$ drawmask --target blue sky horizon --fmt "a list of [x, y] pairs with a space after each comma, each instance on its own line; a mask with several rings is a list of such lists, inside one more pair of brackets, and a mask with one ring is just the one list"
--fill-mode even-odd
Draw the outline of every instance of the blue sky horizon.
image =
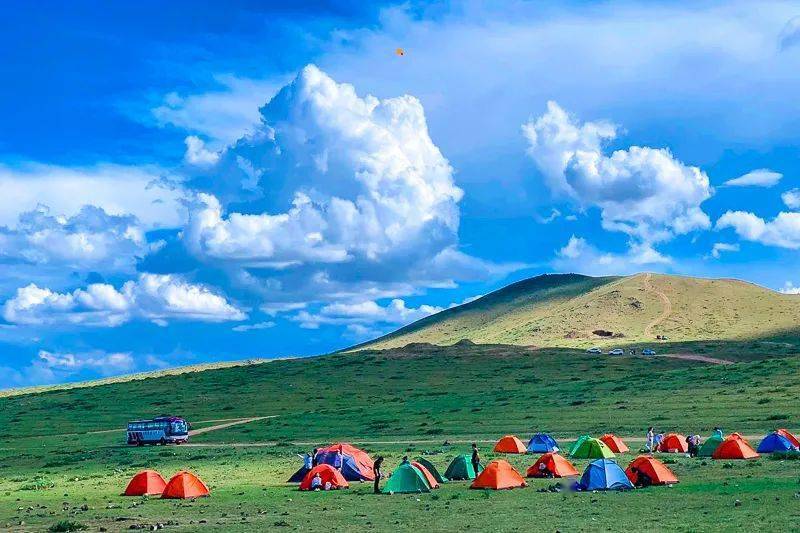
[[230, 2], [223, 11], [213, 2], [142, 3], [136, 7], [83, 1], [4, 4], [0, 21], [3, 71], [0, 95], [0, 327], [0, 388], [57, 383], [215, 361], [328, 353], [369, 339], [532, 275], [556, 272], [621, 275], [649, 271], [705, 277], [734, 277], [790, 294], [800, 294], [800, 185], [797, 178], [800, 79], [800, 7], [790, 2], [523, 2]]

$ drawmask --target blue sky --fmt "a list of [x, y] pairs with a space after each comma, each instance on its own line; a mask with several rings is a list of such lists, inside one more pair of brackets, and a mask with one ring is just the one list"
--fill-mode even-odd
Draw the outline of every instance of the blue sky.
[[570, 271], [598, 275], [654, 271], [710, 277], [736, 277], [790, 293], [799, 285], [800, 199], [797, 176], [800, 79], [800, 8], [789, 2], [552, 2], [371, 3], [353, 2], [238, 2], [144, 3], [136, 8], [92, 2], [27, 4], [5, 3], [0, 20], [0, 182], [5, 193], [0, 199], [0, 388], [75, 380], [210, 361], [323, 353], [359, 342], [522, 278], [546, 272]]

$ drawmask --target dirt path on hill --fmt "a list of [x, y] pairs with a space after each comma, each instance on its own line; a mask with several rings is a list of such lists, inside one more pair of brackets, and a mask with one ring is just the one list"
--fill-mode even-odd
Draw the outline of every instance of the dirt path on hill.
[[734, 364], [735, 361], [692, 354], [686, 353], [681, 354], [668, 354], [658, 355], [654, 357], [664, 357], [671, 358], [694, 361], [703, 362], [720, 365], [727, 365]]
[[213, 431], [219, 430], [238, 425], [250, 423], [256, 421], [278, 417], [278, 415], [271, 415], [269, 416], [265, 416], [240, 419], [194, 430], [189, 430], [189, 437], [194, 436]]
[[662, 302], [663, 308], [661, 315], [656, 318], [647, 325], [644, 330], [644, 337], [653, 337], [652, 329], [662, 323], [672, 312], [672, 306], [671, 302], [665, 293], [653, 286], [650, 282], [652, 276], [651, 273], [646, 273], [643, 283], [645, 290], [655, 293]]

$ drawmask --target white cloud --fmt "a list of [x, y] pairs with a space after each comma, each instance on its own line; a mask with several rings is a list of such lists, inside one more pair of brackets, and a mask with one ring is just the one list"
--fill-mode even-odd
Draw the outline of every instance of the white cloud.
[[710, 256], [718, 260], [724, 252], [736, 252], [740, 250], [740, 246], [737, 244], [718, 242], [714, 244], [710, 253]]
[[40, 349], [38, 356], [38, 363], [52, 370], [73, 373], [86, 369], [93, 370], [104, 376], [117, 374], [131, 370], [134, 366], [134, 360], [130, 353], [120, 352], [116, 353], [94, 352], [80, 354], [70, 353], [55, 353]]
[[782, 193], [781, 198], [785, 205], [790, 209], [796, 210], [800, 208], [800, 189], [795, 188]]
[[782, 50], [786, 50], [799, 44], [800, 44], [800, 15], [792, 18], [787, 22], [779, 36], [779, 46]]
[[563, 214], [559, 210], [555, 208], [551, 208], [551, 211], [549, 215], [545, 217], [538, 215], [535, 217], [537, 221], [543, 224], [549, 224], [558, 218]]
[[300, 323], [303, 328], [315, 329], [322, 325], [350, 325], [354, 324], [367, 325], [381, 324], [404, 325], [420, 319], [443, 310], [444, 308], [422, 304], [417, 308], [408, 308], [403, 299], [393, 299], [388, 305], [382, 306], [372, 300], [348, 303], [336, 303], [322, 306], [318, 313], [310, 313], [303, 310], [291, 319]]
[[257, 323], [249, 324], [244, 324], [238, 325], [233, 327], [232, 330], [236, 332], [246, 332], [256, 330], [260, 330], [269, 329], [275, 327], [276, 323], [273, 321], [265, 321]]
[[253, 182], [253, 171], [268, 170], [269, 181], [261, 183], [265, 195], [284, 192], [286, 187], [293, 187], [290, 210], [273, 214], [224, 214], [219, 200], [202, 193], [184, 235], [191, 250], [200, 257], [276, 265], [311, 262], [327, 263], [349, 261], [357, 257], [374, 262], [402, 250], [413, 251], [422, 242], [439, 242], [439, 248], [455, 242], [458, 223], [458, 203], [463, 192], [453, 183], [452, 168], [429, 137], [421, 104], [411, 96], [379, 100], [371, 96], [360, 98], [351, 85], [336, 83], [316, 67], [308, 66], [262, 110], [264, 126], [249, 137], [244, 138], [222, 156], [221, 167], [242, 168], [242, 161], [249, 163], [251, 172], [240, 172], [240, 181]]
[[97, 283], [65, 293], [59, 293], [32, 284], [18, 289], [14, 297], [5, 302], [3, 309], [3, 318], [8, 322], [18, 324], [63, 324], [97, 326], [117, 326], [135, 319], [146, 319], [162, 325], [172, 319], [187, 319], [212, 322], [246, 319], [246, 315], [223, 297], [204, 286], [189, 283], [174, 275], [157, 275], [144, 273], [137, 280], [126, 282], [118, 291], [113, 285]]
[[767, 221], [750, 212], [738, 211], [728, 211], [717, 220], [716, 229], [733, 228], [739, 237], [746, 240], [760, 243], [766, 245], [792, 249], [800, 249], [800, 212], [781, 212], [772, 221]]
[[46, 205], [54, 212], [68, 217], [77, 214], [86, 205], [102, 208], [108, 215], [119, 216], [133, 215], [147, 228], [177, 227], [185, 221], [185, 209], [182, 203], [183, 191], [165, 181], [169, 176], [159, 169], [144, 167], [133, 167], [105, 164], [82, 168], [27, 163], [23, 165], [14, 167], [0, 164], [0, 189], [3, 193], [0, 197], [0, 225], [10, 226], [16, 223], [20, 214], [34, 210], [40, 205]]
[[187, 136], [184, 141], [186, 146], [184, 158], [189, 164], [200, 166], [206, 166], [215, 164], [219, 160], [220, 154], [216, 152], [207, 149], [203, 140], [196, 136]]
[[70, 268], [82, 268], [96, 270], [129, 271], [133, 269], [136, 256], [142, 256], [148, 249], [143, 228], [134, 216], [109, 215], [101, 208], [86, 205], [76, 214], [69, 217], [52, 215], [48, 207], [41, 205], [34, 210], [20, 215], [17, 223], [12, 229], [0, 228], [0, 258], [20, 260], [35, 265], [55, 265]]
[[783, 288], [779, 289], [779, 293], [780, 292], [784, 294], [796, 295], [800, 294], [800, 287], [794, 285], [792, 281], [786, 281]]
[[231, 143], [245, 134], [258, 124], [260, 118], [259, 107], [274, 95], [281, 83], [269, 80], [255, 80], [226, 75], [220, 75], [215, 78], [221, 87], [217, 90], [197, 94], [183, 95], [173, 92], [165, 96], [161, 104], [150, 111], [160, 126], [173, 125], [194, 133], [199, 133], [213, 140], [220, 146]]
[[566, 245], [557, 251], [553, 266], [558, 270], [564, 272], [579, 272], [591, 275], [614, 275], [638, 272], [646, 266], [661, 266], [670, 264], [673, 260], [663, 255], [647, 244], [632, 244], [625, 254], [620, 254], [601, 251], [589, 243], [583, 238], [572, 235]]
[[770, 187], [775, 185], [782, 179], [783, 174], [771, 170], [766, 168], [761, 168], [749, 172], [743, 175], [725, 182], [725, 186], [731, 186], [740, 187], [749, 186]]
[[624, 232], [639, 242], [652, 243], [668, 240], [676, 235], [710, 227], [710, 221], [699, 205], [713, 194], [708, 177], [699, 168], [686, 165], [679, 161], [666, 149], [633, 146], [625, 150], [617, 150], [607, 156], [603, 152], [603, 145], [616, 137], [617, 127], [607, 122], [595, 122], [579, 123], [554, 102], [548, 102], [546, 114], [523, 124], [523, 132], [529, 143], [528, 153], [542, 173], [554, 194], [566, 196], [582, 206], [597, 206], [600, 210], [604, 229]]

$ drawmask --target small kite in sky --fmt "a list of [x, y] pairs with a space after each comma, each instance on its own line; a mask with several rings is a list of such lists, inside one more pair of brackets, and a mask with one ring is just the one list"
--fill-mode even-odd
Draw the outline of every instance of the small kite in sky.
[[397, 48], [395, 52], [397, 56], [404, 56], [405, 54], [405, 53], [404, 49], [400, 48]]

